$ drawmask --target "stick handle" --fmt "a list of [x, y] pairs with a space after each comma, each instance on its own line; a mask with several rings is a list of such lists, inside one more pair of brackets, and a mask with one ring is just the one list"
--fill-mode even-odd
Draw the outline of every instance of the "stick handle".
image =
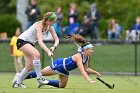
[[103, 83], [105, 84], [105, 82], [99, 78], [97, 76], [96, 80], [97, 79]]
[[53, 62], [53, 56], [51, 56], [51, 63], [53, 68], [55, 68], [55, 66]]

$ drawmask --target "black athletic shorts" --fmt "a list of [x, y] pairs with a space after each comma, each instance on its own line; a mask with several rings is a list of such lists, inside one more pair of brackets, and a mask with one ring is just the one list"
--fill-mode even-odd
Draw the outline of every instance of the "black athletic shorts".
[[27, 41], [21, 40], [23, 39], [18, 39], [16, 45], [17, 45], [17, 49], [21, 48], [23, 46], [28, 43], [28, 44], [32, 44], [30, 45], [35, 46], [33, 44]]

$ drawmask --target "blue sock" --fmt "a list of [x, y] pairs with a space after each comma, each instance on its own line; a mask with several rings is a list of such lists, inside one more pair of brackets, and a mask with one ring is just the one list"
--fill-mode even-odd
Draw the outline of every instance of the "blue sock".
[[59, 87], [59, 82], [61, 81], [57, 80], [47, 80], [50, 82], [46, 85], [51, 85], [52, 86], [60, 88]]
[[[59, 87], [59, 82], [61, 81], [57, 80], [47, 80], [50, 82], [46, 85], [51, 85], [52, 86], [60, 88]], [[37, 76], [35, 71], [31, 71], [33, 72], [29, 72], [29, 75], [24, 79], [27, 79], [36, 78]]]
[[37, 76], [35, 71], [31, 71], [30, 73], [29, 71], [29, 75], [24, 79], [27, 79], [36, 78]]

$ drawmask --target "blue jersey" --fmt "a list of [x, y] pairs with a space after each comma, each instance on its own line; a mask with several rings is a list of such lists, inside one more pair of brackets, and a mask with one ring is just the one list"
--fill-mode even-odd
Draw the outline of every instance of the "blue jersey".
[[[50, 66], [51, 69], [57, 71], [55, 72], [59, 73], [66, 75], [69, 75], [69, 71], [73, 70], [77, 68], [77, 64], [74, 60], [73, 62], [72, 56], [71, 56], [67, 58], [60, 58], [54, 61]], [[84, 56], [82, 52], [78, 52], [80, 53], [82, 57], [82, 61], [83, 65], [87, 62], [89, 58], [88, 57], [87, 55], [85, 62], [84, 60]], [[53, 66], [54, 64], [54, 68]]]

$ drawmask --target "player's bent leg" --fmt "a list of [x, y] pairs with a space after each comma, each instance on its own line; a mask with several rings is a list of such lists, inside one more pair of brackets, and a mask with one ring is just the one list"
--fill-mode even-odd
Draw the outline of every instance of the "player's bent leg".
[[[49, 81], [48, 84], [45, 85], [48, 85], [59, 88], [59, 82], [61, 81], [57, 80], [47, 80]], [[38, 88], [42, 88], [40, 87], [44, 86], [44, 84], [40, 84], [39, 83]]]
[[[29, 62], [33, 63], [30, 65], [33, 65], [34, 68], [37, 76], [37, 79], [38, 83], [42, 84], [46, 84], [49, 82], [43, 78], [41, 72], [41, 68], [40, 55], [39, 51], [31, 45], [29, 44], [24, 45], [22, 48], [21, 46], [21, 50], [25, 53], [23, 54], [27, 54], [27, 56], [28, 56], [33, 59]], [[30, 50], [29, 51], [29, 49], [30, 49]], [[28, 57], [28, 59], [29, 59], [29, 58]], [[28, 62], [28, 64], [29, 64], [29, 63]], [[29, 67], [30, 67], [30, 66], [29, 65]]]
[[22, 84], [24, 79], [27, 77], [32, 66], [31, 61], [32, 59], [25, 54], [24, 55], [26, 63], [25, 65], [27, 66], [22, 70], [17, 79], [14, 80], [16, 81], [12, 80], [14, 81], [12, 84], [13, 87], [16, 88], [26, 88], [26, 86]]
[[65, 88], [67, 84], [68, 80], [68, 76], [59, 74], [60, 83], [59, 84], [59, 88]]
[[44, 76], [48, 76], [58, 74], [53, 70], [51, 70], [50, 66], [49, 66], [45, 67], [45, 68], [41, 70], [42, 75]]
[[[41, 70], [42, 75], [44, 76], [48, 76], [56, 74], [56, 72], [55, 71], [50, 69], [50, 66], [49, 66], [45, 67], [45, 68]], [[56, 87], [57, 87], [57, 85], [58, 81], [56, 80], [46, 80], [49, 82], [47, 84], [43, 84], [39, 83], [38, 85], [38, 89], [39, 88], [45, 85], [50, 85]], [[58, 86], [59, 86], [59, 85], [58, 84]]]
[[12, 86], [15, 88], [26, 88], [26, 86], [22, 84], [22, 83], [26, 76], [27, 78], [28, 74], [28, 70], [27, 72], [26, 68], [24, 68], [17, 79], [16, 78], [15, 82], [12, 83]]
[[[68, 76], [59, 74], [59, 77], [60, 81], [58, 80], [47, 80], [49, 81], [48, 84], [45, 84], [48, 85], [59, 88], [65, 88], [67, 84], [68, 80]], [[45, 85], [42, 85], [44, 84], [39, 84], [38, 87], [39, 88]]]
[[[41, 69], [41, 74], [44, 76], [48, 76], [56, 74], [56, 72], [55, 71], [50, 69], [50, 66], [47, 67], [42, 70]], [[42, 79], [44, 80], [42, 81], [46, 81], [46, 83], [41, 83], [39, 82], [38, 88], [39, 88], [43, 85], [48, 85], [49, 84], [49, 80]]]

